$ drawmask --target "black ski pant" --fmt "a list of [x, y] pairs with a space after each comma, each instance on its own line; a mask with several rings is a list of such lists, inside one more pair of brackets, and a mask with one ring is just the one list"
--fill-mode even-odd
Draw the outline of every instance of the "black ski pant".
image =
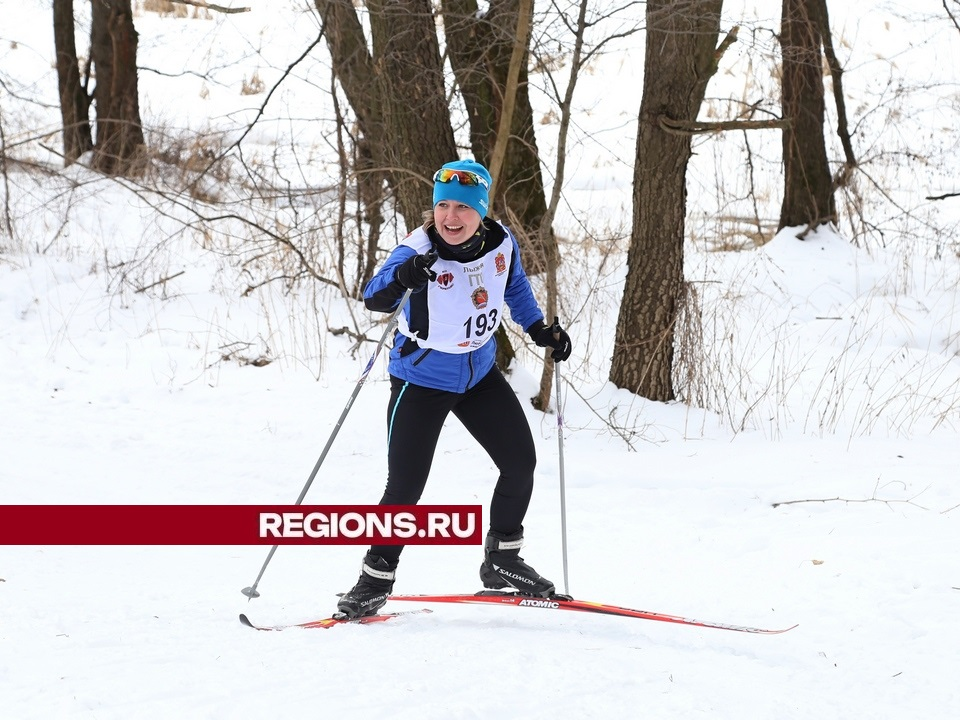
[[[391, 376], [391, 394], [387, 415], [388, 437], [388, 481], [380, 504], [416, 504], [422, 495], [432, 463], [445, 418], [452, 413], [487, 452], [500, 472], [489, 508], [489, 525], [491, 530], [508, 535], [520, 530], [532, 495], [536, 455], [531, 431], [518, 398], [498, 368], [494, 367], [481, 381], [463, 394], [422, 387]], [[393, 567], [399, 559], [403, 546], [373, 545], [370, 550], [372, 554], [382, 556]]]

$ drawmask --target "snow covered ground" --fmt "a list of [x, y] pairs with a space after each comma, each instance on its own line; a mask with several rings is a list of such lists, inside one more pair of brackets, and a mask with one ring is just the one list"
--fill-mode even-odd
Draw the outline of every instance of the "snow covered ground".
[[[241, 611], [263, 622], [308, 620], [328, 614], [356, 578], [362, 551], [355, 547], [280, 547], [251, 602], [239, 591], [253, 582], [267, 550], [259, 546], [135, 547], [6, 546], [0, 552], [0, 716], [6, 718], [291, 718], [341, 715], [395, 718], [950, 718], [956, 715], [960, 666], [960, 486], [957, 475], [960, 416], [960, 268], [955, 245], [939, 257], [898, 247], [860, 249], [826, 230], [802, 243], [786, 231], [757, 251], [724, 253], [690, 250], [688, 277], [702, 279], [713, 361], [704, 365], [704, 396], [717, 403], [717, 377], [727, 377], [725, 412], [647, 402], [604, 383], [615, 311], [594, 294], [569, 326], [576, 350], [563, 371], [570, 594], [583, 599], [735, 624], [797, 628], [783, 635], [761, 636], [643, 621], [483, 606], [434, 606], [434, 613], [376, 625], [256, 634], [236, 622]], [[4, 504], [285, 504], [295, 500], [354, 387], [372, 346], [351, 353], [352, 339], [325, 331], [349, 324], [348, 307], [331, 292], [317, 290], [327, 309], [313, 312], [310, 299], [269, 287], [240, 299], [228, 260], [215, 260], [188, 241], [167, 243], [148, 269], [153, 278], [185, 272], [152, 291], [137, 293], [119, 283], [116, 260], [136, 254], [166, 223], [132, 192], [76, 169], [67, 227], [62, 229], [63, 186], [14, 183], [10, 191], [24, 244], [0, 254], [0, 500]], [[361, 392], [306, 501], [318, 504], [366, 504], [378, 500], [384, 480], [386, 377], [382, 359]], [[527, 409], [540, 459], [524, 557], [563, 586], [556, 417]], [[488, 504], [496, 472], [459, 423], [448, 422], [423, 502]], [[477, 591], [479, 547], [408, 547], [395, 590], [401, 594]], [[540, 373], [533, 355], [524, 354], [510, 380], [522, 398], [532, 396]], [[47, 3], [26, 2], [23, 18], [46, 23]], [[379, 338], [378, 320], [355, 305], [362, 329]], [[51, 39], [39, 32], [30, 51], [48, 62]], [[237, 360], [269, 350], [274, 362], [260, 368]], [[613, 297], [624, 269], [614, 268], [607, 279]], [[154, 39], [146, 48], [180, 57]]]
[[[249, 603], [239, 590], [253, 581], [264, 557], [263, 547], [6, 547], [2, 553], [0, 679], [8, 717], [302, 717], [322, 711], [380, 713], [389, 717], [622, 716], [640, 709], [652, 717], [948, 717], [956, 701], [959, 572], [956, 428], [908, 437], [790, 436], [771, 441], [758, 432], [730, 433], [713, 418], [682, 406], [645, 403], [640, 415], [662, 438], [630, 448], [601, 429], [584, 403], [568, 392], [565, 409], [570, 593], [582, 598], [731, 623], [799, 627], [781, 636], [751, 636], [648, 622], [513, 609], [451, 606], [387, 625], [258, 635], [238, 625], [239, 611], [264, 621], [302, 620], [328, 613], [355, 578], [361, 552], [355, 547], [280, 547], [261, 584], [262, 597]], [[184, 366], [192, 347], [174, 328], [190, 304], [187, 298], [115, 308], [83, 266], [34, 256], [28, 267], [0, 269], [3, 367], [3, 497], [6, 504], [252, 504], [293, 502], [361, 369], [335, 345], [321, 383], [308, 373], [221, 363], [216, 384], [163, 372]], [[307, 501], [318, 504], [369, 503], [379, 497], [384, 475], [382, 415], [388, 391], [382, 372], [364, 387]], [[541, 455], [537, 490], [527, 523], [527, 558], [559, 583], [562, 579], [556, 429], [554, 418], [528, 410]], [[424, 502], [486, 504], [496, 473], [458, 423], [449, 422]], [[411, 547], [405, 553], [396, 590], [407, 593], [473, 591], [478, 586], [479, 547]], [[598, 383], [593, 403], [612, 410], [630, 400]], [[513, 380], [520, 393], [532, 393], [534, 378], [521, 369]], [[150, 319], [139, 334], [121, 332], [139, 316]], [[791, 273], [801, 284], [809, 277], [795, 263]], [[803, 247], [819, 260], [823, 250], [812, 243]]]

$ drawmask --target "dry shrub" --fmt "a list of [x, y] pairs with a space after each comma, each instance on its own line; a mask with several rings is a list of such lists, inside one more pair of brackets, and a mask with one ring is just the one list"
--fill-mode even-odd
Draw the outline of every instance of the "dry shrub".
[[156, 13], [162, 16], [172, 16], [176, 18], [188, 18], [188, 7], [184, 4], [172, 2], [171, 0], [143, 0], [142, 4], [137, 2], [137, 6], [144, 12], [151, 12]]
[[254, 95], [262, 93], [264, 91], [265, 87], [264, 83], [260, 77], [258, 71], [255, 70], [253, 74], [249, 80], [244, 79], [241, 90], [241, 95]]
[[[152, 161], [151, 166], [156, 175], [155, 179], [187, 187], [191, 195], [199, 200], [212, 203], [218, 200], [211, 188], [228, 182], [231, 175], [229, 161], [223, 157], [224, 141], [222, 134], [214, 134], [179, 135], [164, 135], [158, 141], [150, 142]], [[208, 182], [196, 182], [201, 177], [207, 178]]]

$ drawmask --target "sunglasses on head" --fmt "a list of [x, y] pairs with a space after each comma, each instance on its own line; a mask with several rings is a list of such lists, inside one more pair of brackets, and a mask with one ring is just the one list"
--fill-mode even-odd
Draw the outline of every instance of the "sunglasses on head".
[[455, 180], [461, 185], [468, 186], [481, 186], [489, 189], [489, 185], [485, 178], [475, 173], [468, 171], [455, 169], [443, 168], [436, 172], [433, 178], [434, 182], [447, 183], [451, 182]]

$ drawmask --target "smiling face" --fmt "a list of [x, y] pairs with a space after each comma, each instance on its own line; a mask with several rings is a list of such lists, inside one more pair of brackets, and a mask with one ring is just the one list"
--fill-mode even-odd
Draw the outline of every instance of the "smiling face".
[[452, 200], [441, 200], [434, 207], [433, 212], [435, 225], [440, 235], [445, 242], [454, 246], [461, 245], [473, 236], [479, 228], [482, 219], [479, 213], [468, 205]]

